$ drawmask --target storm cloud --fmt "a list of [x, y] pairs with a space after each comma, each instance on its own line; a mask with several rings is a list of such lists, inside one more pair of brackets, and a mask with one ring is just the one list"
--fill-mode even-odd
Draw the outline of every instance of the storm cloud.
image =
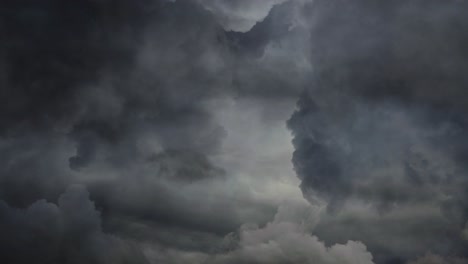
[[[2, 226], [12, 234], [1, 243], [4, 260], [19, 264], [34, 259], [40, 263], [109, 263], [147, 261], [140, 249], [144, 244], [182, 251], [209, 252], [227, 235], [248, 221], [266, 223], [275, 215], [277, 203], [254, 192], [248, 182], [232, 174], [241, 174], [241, 165], [223, 147], [222, 140], [235, 138], [220, 125], [223, 121], [217, 114], [224, 104], [262, 82], [268, 81], [269, 70], [264, 69], [263, 79], [256, 80], [244, 79], [243, 74], [250, 74], [261, 63], [248, 57], [236, 58], [226, 32], [215, 14], [195, 1], [79, 1], [72, 3], [51, 0], [46, 2], [26, 1], [7, 1], [1, 5], [1, 33], [5, 40], [1, 44], [1, 104], [0, 151], [3, 158], [0, 164], [0, 198], [2, 202]], [[74, 184], [85, 186], [90, 195], [68, 206], [77, 213], [71, 225], [93, 222], [92, 238], [80, 239], [68, 234], [68, 227], [62, 227], [62, 200], [69, 195], [68, 187]], [[264, 126], [283, 124], [289, 104], [285, 108], [271, 110]], [[31, 249], [41, 241], [35, 237], [35, 225], [42, 227], [37, 236], [50, 236], [37, 251]], [[28, 214], [44, 214], [45, 219], [29, 219]], [[248, 114], [263, 112], [257, 106], [249, 108]], [[77, 210], [86, 204], [86, 213]], [[246, 146], [230, 141], [237, 148]], [[273, 99], [284, 105], [280, 96]], [[281, 121], [273, 114], [282, 113]], [[222, 166], [228, 163], [229, 172]]]
[[402, 0], [393, 1], [297, 0], [234, 1], [164, 0], [128, 1], [124, 0], [42, 1], [7, 1], [0, 3], [0, 231], [0, 262], [10, 263], [280, 263], [357, 264], [426, 263], [466, 263], [468, 207], [467, 147], [467, 48], [468, 4], [462, 1]]
[[[314, 21], [311, 30], [312, 45], [311, 60], [314, 67], [310, 85], [299, 100], [297, 110], [288, 123], [294, 134], [295, 151], [293, 160], [305, 197], [314, 203], [327, 203], [330, 215], [322, 223], [320, 235], [339, 241], [350, 237], [365, 242], [379, 261], [402, 261], [428, 251], [444, 255], [465, 255], [467, 246], [461, 235], [468, 215], [466, 200], [467, 174], [465, 161], [466, 141], [466, 44], [468, 37], [463, 29], [468, 22], [464, 14], [468, 7], [463, 1], [395, 1], [316, 1], [308, 18]], [[337, 228], [330, 233], [326, 227]]]
[[41, 200], [37, 201], [26, 209], [20, 209], [12, 208], [2, 202], [0, 206], [0, 226], [2, 233], [0, 256], [5, 263], [29, 263], [33, 262], [44, 263], [148, 263], [140, 250], [135, 244], [102, 232], [100, 215], [93, 204], [89, 199], [89, 194], [83, 186], [70, 186], [65, 193], [60, 196], [57, 205]]

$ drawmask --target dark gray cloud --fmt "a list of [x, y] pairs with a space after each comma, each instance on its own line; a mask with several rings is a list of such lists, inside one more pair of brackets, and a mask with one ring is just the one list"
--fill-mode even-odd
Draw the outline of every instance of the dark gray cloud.
[[[75, 242], [74, 236], [60, 233], [70, 227], [43, 229], [44, 234], [50, 233], [52, 241], [36, 252], [44, 262], [119, 262], [119, 251], [132, 253], [125, 243], [101, 233], [101, 220], [103, 231], [136, 241], [135, 247], [144, 243], [157, 244], [164, 248], [209, 252], [226, 234], [235, 230], [248, 220], [264, 224], [274, 215], [276, 207], [272, 202], [254, 197], [249, 186], [212, 161], [221, 153], [221, 142], [226, 133], [215, 118], [215, 111], [208, 105], [213, 98], [240, 94], [234, 84], [242, 81], [245, 93], [268, 81], [273, 69], [259, 69], [263, 77], [257, 80], [253, 77], [261, 63], [247, 57], [239, 58], [234, 52], [224, 29], [214, 14], [195, 1], [82, 1], [71, 3], [51, 0], [39, 3], [35, 1], [7, 1], [1, 5], [0, 32], [5, 38], [0, 45], [0, 80], [1, 84], [0, 113], [0, 176], [0, 200], [5, 201], [5, 219], [23, 210], [25, 215], [37, 207], [55, 208], [55, 205], [37, 200], [59, 201], [58, 211], [67, 186], [76, 183], [85, 185], [103, 218], [91, 216], [97, 238]], [[20, 263], [30, 260], [26, 255], [27, 245], [7, 239], [2, 245], [17, 244], [22, 253], [17, 256], [5, 249], [3, 258]], [[71, 219], [73, 225], [86, 224], [87, 217]], [[87, 244], [81, 253], [67, 249], [77, 247], [75, 243]], [[50, 221], [63, 221], [59, 211]], [[27, 238], [30, 243], [39, 243], [33, 238]], [[274, 87], [275, 94], [282, 90]], [[6, 222], [2, 227], [11, 228]], [[279, 65], [283, 59], [275, 59]], [[69, 206], [82, 206], [78, 203]]]
[[[193, 157], [198, 170], [211, 169], [208, 159], [203, 155], [215, 150], [223, 133], [222, 129], [211, 121], [210, 114], [202, 107], [202, 101], [209, 93], [217, 78], [215, 72], [210, 72], [209, 66], [199, 67], [206, 59], [202, 53], [218, 55], [209, 41], [217, 42], [216, 33], [222, 32], [203, 9], [187, 1], [175, 4], [162, 1], [149, 1], [132, 4], [127, 1], [82, 1], [66, 4], [56, 1], [48, 1], [44, 3], [8, 1], [2, 5], [2, 30], [6, 40], [1, 46], [4, 83], [2, 87], [2, 148], [7, 157], [4, 161], [2, 180], [14, 184], [19, 174], [25, 177], [24, 181], [34, 181], [34, 174], [50, 174], [43, 179], [58, 177], [55, 182], [64, 181], [95, 163], [122, 166], [129, 162], [156, 157], [167, 157], [182, 162]], [[198, 26], [208, 25], [212, 30], [184, 35], [190, 31], [186, 26], [195, 21]], [[193, 15], [178, 18], [177, 10], [187, 10], [192, 8]], [[61, 155], [67, 156], [68, 164], [53, 165]], [[167, 28], [180, 27], [172, 37]], [[208, 35], [202, 38], [207, 43], [195, 42], [198, 37], [204, 34]], [[185, 62], [193, 63], [183, 68], [173, 68]], [[153, 147], [142, 150], [149, 142]], [[47, 188], [46, 186], [34, 186], [34, 189]], [[45, 159], [41, 161], [35, 159], [40, 155]], [[175, 60], [176, 54], [180, 55], [180, 61]], [[37, 185], [46, 183], [38, 180]], [[167, 75], [172, 69], [174, 74]]]
[[[81, 183], [87, 185], [105, 221], [121, 215], [125, 218], [148, 219], [160, 223], [210, 228], [202, 220], [202, 215], [188, 205], [189, 197], [177, 196], [177, 186], [204, 179], [222, 177], [223, 170], [212, 164], [206, 155], [216, 151], [223, 134], [222, 128], [213, 122], [202, 104], [219, 81], [217, 63], [220, 51], [215, 49], [223, 31], [201, 7], [189, 1], [168, 2], [164, 1], [79, 1], [72, 3], [51, 0], [39, 3], [35, 1], [7, 1], [1, 5], [1, 33], [5, 40], [0, 44], [1, 62], [1, 133], [0, 198], [12, 206], [26, 207], [40, 199], [56, 200], [70, 183]], [[72, 261], [87, 262], [67, 253], [61, 253]], [[96, 245], [104, 242], [88, 243], [91, 250], [104, 251]], [[143, 170], [154, 179], [138, 177]], [[210, 229], [224, 229], [221, 220], [217, 226]], [[186, 215], [195, 215], [194, 219], [183, 220]], [[143, 192], [141, 184], [150, 185]], [[57, 241], [58, 248], [66, 242]], [[135, 207], [141, 200], [146, 202]], [[182, 202], [182, 208], [175, 202]], [[184, 208], [193, 212], [187, 213]]]
[[[466, 153], [466, 44], [467, 5], [462, 1], [400, 0], [394, 1], [346, 0], [234, 1], [161, 0], [129, 1], [86, 0], [69, 3], [50, 1], [6, 1], [0, 5], [0, 58], [0, 171], [1, 229], [11, 235], [1, 241], [2, 258], [19, 264], [31, 261], [27, 254], [44, 263], [126, 263], [129, 258], [154, 263], [413, 263], [462, 263], [466, 260], [468, 207]], [[290, 162], [292, 148], [285, 121], [293, 133], [295, 179]], [[66, 188], [77, 183], [87, 187], [90, 196], [80, 187]], [[312, 205], [304, 206], [300, 191]], [[297, 110], [290, 116], [298, 97]], [[305, 215], [313, 207], [314, 216]]]
[[309, 233], [317, 219], [317, 212], [309, 205], [302, 203], [300, 204], [287, 204], [280, 206], [273, 220], [262, 227], [251, 224], [244, 225], [238, 230], [225, 236], [219, 247], [219, 251], [208, 254], [166, 251], [153, 247], [147, 249], [150, 260], [158, 260], [162, 262], [179, 263], [207, 263], [211, 264], [232, 263], [314, 263], [346, 264], [348, 263], [373, 264], [373, 257], [362, 243], [354, 241], [348, 241], [342, 244], [336, 244], [328, 247], [316, 237]]
[[451, 263], [456, 264], [462, 264], [468, 262], [466, 261], [468, 260], [459, 258], [451, 257], [445, 258], [440, 256], [429, 253], [422, 257], [421, 257], [414, 261], [409, 262], [409, 264], [447, 264]]
[[70, 186], [65, 193], [60, 196], [57, 205], [40, 200], [25, 209], [12, 208], [3, 202], [0, 205], [0, 228], [2, 235], [0, 242], [0, 258], [6, 263], [105, 263], [148, 263], [145, 257], [136, 244], [126, 241], [114, 236], [102, 233], [100, 216], [93, 203], [89, 199], [89, 194], [83, 186]]
[[295, 151], [293, 160], [305, 197], [314, 202], [326, 201], [331, 214], [319, 226], [317, 235], [325, 240], [338, 241], [351, 238], [363, 241], [379, 262], [391, 261], [402, 262], [428, 251], [443, 255], [466, 255], [466, 243], [460, 235], [466, 221], [468, 209], [466, 188], [468, 181], [465, 161], [467, 128], [466, 123], [466, 43], [468, 36], [464, 30], [468, 21], [465, 16], [468, 6], [464, 1], [315, 1], [306, 16], [311, 22], [311, 59], [314, 70], [308, 87], [299, 101], [297, 110], [288, 123], [294, 134]]

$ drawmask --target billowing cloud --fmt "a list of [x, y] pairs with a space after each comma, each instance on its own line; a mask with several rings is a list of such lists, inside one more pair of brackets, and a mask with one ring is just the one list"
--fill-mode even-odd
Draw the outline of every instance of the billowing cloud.
[[239, 238], [237, 249], [224, 255], [214, 257], [213, 263], [312, 263], [324, 264], [327, 263], [345, 264], [349, 263], [362, 264], [373, 264], [372, 255], [367, 251], [366, 246], [359, 242], [349, 241], [344, 244], [337, 244], [327, 248], [317, 237], [308, 234], [307, 229], [309, 223], [314, 220], [311, 215], [306, 215], [310, 208], [305, 208], [300, 208], [301, 212], [306, 214], [305, 217], [296, 218], [290, 209], [281, 208], [273, 221], [267, 224], [265, 227], [247, 226], [241, 229], [238, 234]]
[[[291, 175], [289, 137], [284, 124], [298, 90], [283, 92], [282, 88], [296, 82], [275, 74], [286, 61], [290, 65], [294, 62], [275, 48], [262, 57], [238, 56], [218, 16], [195, 1], [90, 1], [81, 1], [65, 4], [60, 1], [51, 0], [39, 3], [9, 1], [2, 3], [0, 32], [8, 39], [0, 45], [1, 114], [0, 151], [5, 158], [0, 161], [0, 200], [8, 205], [8, 212], [23, 207], [28, 212], [37, 206], [38, 200], [57, 201], [71, 184], [82, 184], [89, 190], [91, 198], [102, 216], [97, 220], [100, 228], [125, 240], [133, 240], [138, 247], [147, 243], [180, 251], [192, 250], [207, 254], [227, 234], [249, 221], [264, 224], [274, 215], [279, 200], [288, 199], [288, 193], [298, 194], [289, 182], [266, 182], [247, 173], [258, 174], [265, 180], [267, 172], [278, 179], [277, 167]], [[272, 150], [287, 148], [287, 152], [281, 154], [280, 163], [255, 169], [243, 168], [248, 162], [247, 156], [239, 158], [224, 147], [223, 138], [230, 140], [228, 144], [244, 152], [258, 142], [260, 136], [256, 129], [275, 131], [279, 128], [281, 132], [272, 136], [281, 136], [281, 146], [271, 146]], [[244, 115], [260, 115], [244, 133], [256, 132], [255, 137], [242, 139], [231, 133], [240, 133], [237, 126], [227, 126], [218, 113], [225, 102], [236, 102], [236, 96], [244, 97], [254, 98]], [[83, 261], [73, 253], [45, 249], [48, 253], [40, 252], [48, 259], [60, 254], [72, 261]], [[274, 163], [278, 160], [275, 153], [258, 157], [249, 152], [251, 160]], [[266, 100], [256, 89], [260, 85], [271, 95]], [[57, 235], [58, 240], [50, 243], [52, 247], [62, 247], [61, 235]], [[288, 188], [278, 197], [271, 188]], [[276, 138], [262, 140], [263, 144], [275, 144]], [[89, 240], [90, 250], [102, 250]], [[300, 67], [290, 71], [302, 77]], [[111, 239], [124, 253], [128, 249]], [[54, 233], [55, 228], [43, 231]], [[55, 205], [41, 202], [51, 208]], [[272, 106], [275, 101], [282, 107]]]
[[[157, 263], [411, 263], [446, 263], [467, 259], [466, 223], [468, 219], [466, 149], [466, 45], [467, 4], [462, 1], [403, 0], [391, 1], [299, 0], [231, 1], [165, 0], [125, 1], [90, 0], [67, 3], [57, 0], [40, 1], [4, 1], [0, 8], [0, 88], [0, 177], [1, 229], [10, 235], [0, 238], [2, 257], [23, 264], [33, 258], [40, 263], [118, 263], [132, 259]], [[308, 215], [310, 207], [322, 209]], [[286, 125], [293, 134], [293, 145]]]
[[94, 203], [89, 200], [89, 194], [83, 186], [76, 185], [68, 188], [66, 192], [59, 197], [58, 204], [49, 203], [44, 200], [39, 200], [25, 209], [10, 208], [5, 202], [0, 203], [0, 228], [2, 235], [0, 242], [0, 257], [4, 263], [94, 263], [98, 264], [111, 263], [148, 263], [145, 257], [136, 244], [102, 232], [100, 213], [95, 208]]
[[297, 203], [280, 206], [273, 220], [262, 227], [252, 224], [246, 224], [237, 231], [226, 236], [219, 248], [220, 252], [209, 255], [195, 252], [166, 251], [158, 250], [154, 247], [147, 247], [147, 254], [155, 260], [164, 262], [181, 263], [188, 261], [192, 263], [211, 263], [216, 264], [239, 263], [292, 263], [345, 264], [349, 263], [358, 264], [374, 264], [372, 254], [368, 252], [365, 245], [359, 242], [349, 241], [343, 244], [336, 244], [328, 247], [315, 236], [310, 234], [317, 220], [319, 209], [303, 203]]
[[[314, 69], [310, 84], [299, 101], [297, 110], [288, 123], [294, 134], [295, 153], [293, 159], [304, 195], [313, 203], [327, 202], [330, 216], [322, 222], [318, 236], [329, 241], [340, 241], [345, 238], [362, 240], [375, 255], [377, 261], [403, 261], [430, 251], [444, 255], [464, 255], [466, 246], [459, 234], [467, 218], [466, 188], [468, 181], [465, 159], [467, 134], [465, 115], [466, 58], [461, 54], [466, 54], [465, 42], [468, 37], [460, 28], [468, 22], [464, 14], [468, 7], [464, 1], [393, 1], [389, 2], [361, 1], [316, 1], [307, 17], [311, 20], [311, 61]], [[333, 232], [324, 227], [336, 228]]]

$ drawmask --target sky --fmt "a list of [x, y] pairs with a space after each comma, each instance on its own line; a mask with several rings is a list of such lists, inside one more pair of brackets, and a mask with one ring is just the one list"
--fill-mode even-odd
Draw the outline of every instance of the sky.
[[468, 264], [468, 71], [468, 2], [460, 0], [109, 0], [22, 0], [3, 0], [0, 5], [0, 263], [13, 264], [241, 264]]

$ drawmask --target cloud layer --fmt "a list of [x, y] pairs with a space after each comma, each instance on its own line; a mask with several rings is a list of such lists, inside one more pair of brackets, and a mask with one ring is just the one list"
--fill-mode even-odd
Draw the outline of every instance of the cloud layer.
[[122, 240], [102, 232], [100, 215], [93, 203], [89, 199], [89, 195], [84, 186], [70, 186], [65, 193], [60, 196], [57, 205], [40, 200], [25, 209], [18, 209], [12, 208], [2, 202], [0, 206], [0, 228], [2, 235], [0, 242], [0, 258], [6, 263], [97, 263], [148, 263], [145, 257], [136, 244]]
[[0, 4], [0, 133], [0, 229], [0, 262], [11, 263], [192, 263], [316, 263], [321, 264], [466, 263], [468, 204], [466, 155], [467, 119], [466, 97], [467, 7], [464, 1], [400, 0], [395, 1], [295, 0], [236, 1], [160, 0], [131, 1], [86, 0], [67, 3], [58, 1], [5, 1]]
[[314, 22], [311, 28], [313, 42], [311, 60], [314, 67], [310, 85], [298, 103], [298, 109], [288, 123], [295, 135], [294, 144], [296, 148], [293, 160], [305, 196], [313, 202], [325, 201], [331, 213], [336, 215], [323, 222], [323, 226], [335, 226], [339, 231], [332, 232], [324, 231], [322, 236], [340, 240], [348, 236], [364, 241], [379, 259], [410, 258], [428, 251], [444, 254], [465, 254], [466, 243], [459, 235], [468, 216], [466, 200], [467, 172], [464, 162], [466, 150], [465, 139], [467, 135], [465, 115], [466, 60], [462, 54], [466, 54], [465, 42], [468, 37], [461, 29], [467, 22], [464, 13], [468, 7], [463, 1], [393, 1], [388, 3], [368, 1], [331, 1], [315, 1], [315, 6], [309, 16]]

